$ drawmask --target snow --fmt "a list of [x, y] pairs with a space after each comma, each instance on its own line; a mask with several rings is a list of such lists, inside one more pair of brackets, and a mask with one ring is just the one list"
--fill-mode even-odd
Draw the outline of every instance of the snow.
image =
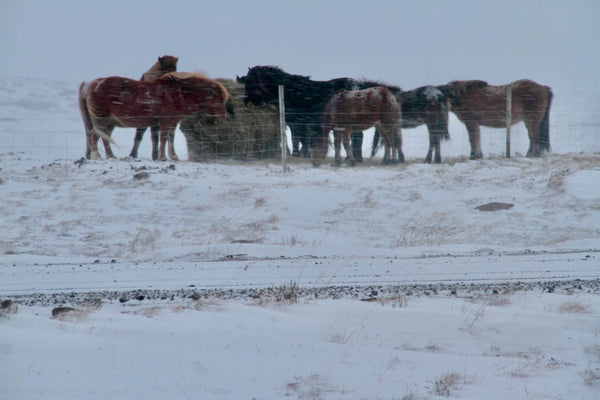
[[[0, 300], [12, 299], [17, 305], [0, 312], [0, 399], [115, 399], [119, 398], [298, 399], [594, 399], [600, 391], [600, 184], [600, 145], [593, 110], [568, 113], [571, 104], [555, 92], [551, 131], [553, 154], [537, 159], [523, 157], [528, 145], [525, 128], [513, 127], [513, 147], [518, 153], [508, 160], [502, 156], [504, 136], [499, 130], [482, 130], [484, 160], [470, 161], [465, 129], [451, 116], [451, 142], [442, 144], [442, 165], [422, 164], [428, 143], [425, 129], [403, 130], [407, 164], [383, 167], [372, 159], [354, 168], [313, 167], [307, 160], [292, 159], [287, 173], [274, 161], [251, 162], [163, 163], [149, 161], [148, 137], [140, 150], [141, 160], [78, 161], [84, 154], [84, 134], [77, 107], [77, 82], [0, 78]], [[133, 140], [133, 130], [116, 130], [116, 154], [125, 157]], [[514, 204], [511, 208], [487, 213], [475, 208], [493, 201]], [[179, 132], [175, 140], [179, 154], [185, 154], [185, 141]], [[55, 314], [60, 305], [74, 308], [63, 314]], [[140, 172], [148, 173], [147, 179], [133, 179]]]

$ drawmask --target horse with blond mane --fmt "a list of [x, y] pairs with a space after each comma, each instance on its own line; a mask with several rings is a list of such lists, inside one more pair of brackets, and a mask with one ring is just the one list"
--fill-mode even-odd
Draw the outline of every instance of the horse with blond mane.
[[196, 112], [203, 112], [215, 119], [225, 117], [226, 111], [225, 102], [229, 96], [226, 89], [218, 82], [199, 74], [173, 72], [162, 75], [154, 81], [139, 81], [117, 76], [96, 79], [87, 85], [86, 96], [86, 106], [81, 109], [87, 138], [86, 157], [93, 159], [99, 158], [97, 143], [99, 138], [115, 143], [111, 136], [114, 127], [124, 127], [145, 128], [149, 126], [160, 126], [160, 141], [159, 160], [166, 160], [165, 149], [167, 140], [173, 139], [175, 129], [180, 120]]
[[[164, 73], [175, 72], [177, 67], [178, 58], [173, 56], [166, 55], [158, 58], [157, 62], [147, 71], [142, 75], [141, 80], [150, 81], [156, 79]], [[87, 92], [90, 81], [80, 83], [79, 92], [79, 104], [81, 115], [87, 114]], [[144, 133], [147, 127], [142, 128], [138, 128], [134, 141], [134, 145], [129, 156], [137, 159], [137, 152]], [[153, 144], [152, 157], [155, 161], [158, 157], [158, 139], [159, 127], [151, 127]], [[106, 157], [111, 158], [115, 157], [110, 146], [110, 142], [102, 138], [105, 151]], [[89, 145], [86, 149], [86, 157], [90, 158]]]

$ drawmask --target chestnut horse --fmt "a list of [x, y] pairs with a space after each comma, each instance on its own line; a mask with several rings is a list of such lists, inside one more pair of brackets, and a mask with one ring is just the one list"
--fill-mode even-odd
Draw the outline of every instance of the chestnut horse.
[[155, 81], [137, 81], [121, 77], [99, 78], [88, 84], [86, 94], [86, 107], [82, 108], [82, 116], [86, 132], [86, 157], [94, 159], [99, 158], [97, 143], [99, 137], [115, 144], [110, 135], [115, 127], [130, 127], [141, 128], [152, 126], [160, 126], [160, 143], [159, 160], [166, 160], [165, 151], [166, 140], [173, 138], [175, 128], [180, 120], [196, 112], [203, 112], [214, 118], [225, 117], [226, 111], [225, 104], [228, 94], [225, 88], [218, 82], [197, 74], [172, 72], [165, 74]]
[[507, 86], [512, 86], [512, 124], [523, 121], [527, 127], [530, 143], [527, 156], [539, 157], [544, 152], [550, 152], [549, 121], [550, 108], [553, 94], [550, 88], [529, 80], [518, 80], [508, 85], [494, 86], [480, 80], [471, 80], [467, 81], [453, 81], [448, 84], [439, 87], [449, 99], [451, 106], [451, 110], [466, 127], [468, 131], [471, 148], [470, 159], [478, 159], [482, 157], [480, 134], [480, 126], [501, 128], [506, 126]]
[[[170, 55], [164, 55], [166, 56], [159, 57], [156, 63], [147, 71], [140, 78], [141, 81], [153, 81], [157, 79], [163, 74], [177, 71], [177, 66], [178, 58]], [[144, 135], [146, 128], [137, 128], [132, 149], [129, 156], [133, 158], [138, 158], [138, 150]], [[157, 161], [158, 155], [158, 141], [160, 128], [154, 125], [151, 129], [152, 151], [152, 159]], [[173, 140], [169, 140], [169, 143], [173, 143], [174, 137]], [[176, 156], [173, 148], [173, 154]]]
[[326, 156], [329, 142], [329, 132], [333, 129], [334, 137], [335, 158], [334, 165], [341, 165], [341, 142], [343, 142], [347, 157], [348, 164], [352, 167], [355, 163], [349, 135], [354, 131], [362, 131], [376, 126], [380, 133], [385, 149], [383, 164], [393, 162], [404, 161], [404, 156], [401, 149], [401, 133], [398, 123], [401, 116], [401, 111], [393, 94], [388, 88], [381, 86], [360, 90], [341, 90], [332, 96], [325, 105], [320, 134], [313, 139], [312, 159], [315, 166], [320, 165], [320, 160]]
[[[142, 76], [141, 80], [151, 81], [156, 79], [161, 75], [168, 72], [175, 72], [178, 59], [177, 57], [166, 55], [162, 57], [159, 57], [157, 62], [145, 73]], [[81, 82], [79, 89], [79, 105], [81, 114], [87, 113], [87, 90], [90, 82]], [[144, 133], [146, 128], [138, 128], [134, 142], [134, 146], [129, 156], [131, 157], [137, 158], [137, 152]], [[152, 157], [155, 161], [158, 157], [158, 137], [159, 127], [151, 127], [153, 144]], [[107, 158], [114, 158], [114, 155], [110, 146], [110, 142], [102, 138]], [[86, 157], [89, 158], [89, 146], [86, 152]]]

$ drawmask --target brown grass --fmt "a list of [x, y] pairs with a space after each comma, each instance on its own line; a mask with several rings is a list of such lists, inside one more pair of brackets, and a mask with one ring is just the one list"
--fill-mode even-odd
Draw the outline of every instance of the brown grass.
[[280, 135], [278, 110], [274, 107], [269, 105], [257, 106], [244, 104], [245, 89], [243, 85], [229, 79], [217, 79], [229, 91], [229, 97], [226, 103], [228, 111], [226, 118], [216, 121], [211, 121], [205, 114], [200, 114], [184, 119], [179, 126], [186, 139], [188, 150], [188, 159], [192, 161], [201, 161], [218, 158], [249, 159], [260, 159], [271, 158], [276, 159], [280, 157]]

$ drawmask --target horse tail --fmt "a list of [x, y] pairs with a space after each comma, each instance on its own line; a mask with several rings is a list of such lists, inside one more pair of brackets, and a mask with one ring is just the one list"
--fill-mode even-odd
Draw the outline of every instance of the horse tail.
[[549, 116], [553, 95], [552, 91], [550, 87], [545, 87], [547, 94], [547, 102], [543, 119], [540, 125], [539, 138], [540, 136], [540, 152], [551, 152], [550, 140], [549, 129]]
[[79, 91], [79, 105], [80, 111], [86, 132], [91, 132], [93, 128], [91, 117], [87, 105], [87, 91], [89, 83], [84, 81], [80, 84]]
[[444, 121], [440, 121], [445, 128], [441, 132], [439, 136], [444, 141], [448, 141], [451, 139], [449, 131], [449, 120], [448, 116], [449, 112], [449, 101], [446, 96], [442, 94], [439, 100], [441, 109], [440, 119], [445, 119]]
[[90, 83], [85, 81], [80, 84], [79, 93], [79, 103], [80, 111], [84, 125], [86, 133], [86, 142], [89, 146], [89, 142], [91, 139], [91, 135], [95, 133], [103, 139], [109, 142], [118, 146], [114, 139], [105, 133], [99, 130], [95, 129], [92, 118], [89, 108], [88, 103], [88, 98], [87, 94]]
[[375, 132], [373, 138], [371, 156], [371, 158], [373, 158], [377, 152], [382, 146], [383, 145], [380, 141], [380, 133], [378, 128], [375, 128]]

